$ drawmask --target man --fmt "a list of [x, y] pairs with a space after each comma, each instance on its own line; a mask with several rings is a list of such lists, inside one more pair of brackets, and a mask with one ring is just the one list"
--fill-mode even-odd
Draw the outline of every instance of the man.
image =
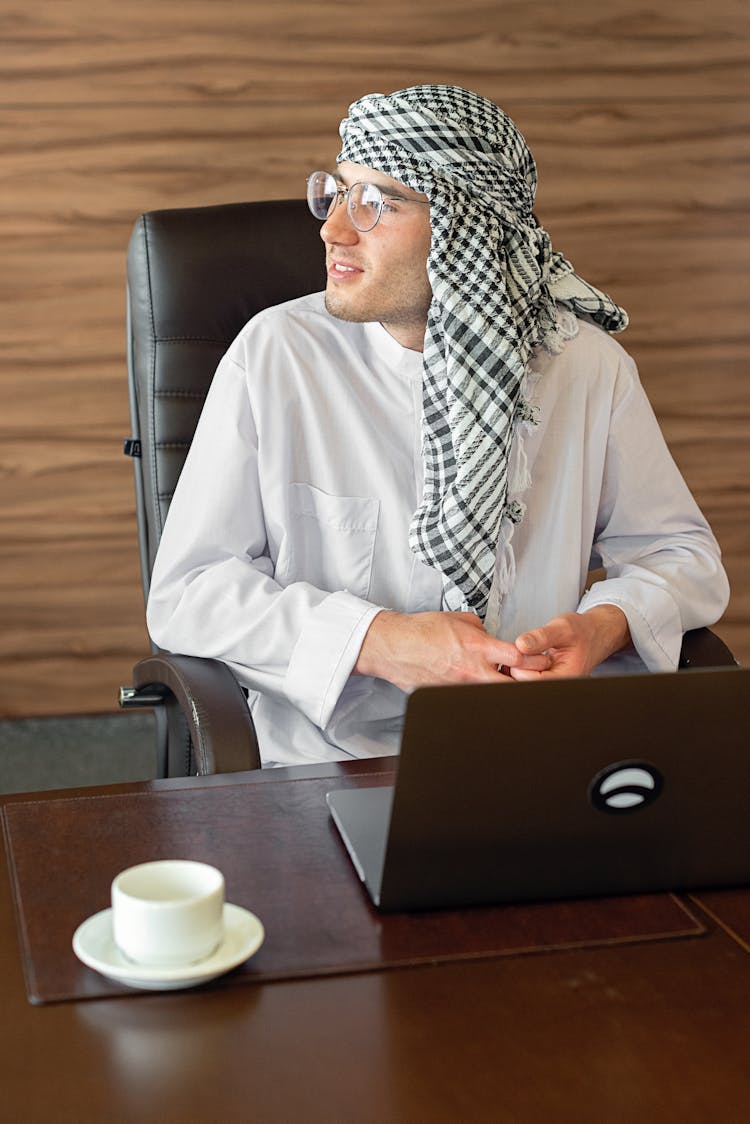
[[[225, 660], [248, 690], [264, 766], [397, 752], [407, 691], [426, 683], [498, 682], [512, 691], [513, 681], [622, 669], [674, 669], [683, 631], [715, 622], [726, 606], [727, 586], [716, 542], [669, 455], [630, 358], [607, 334], [627, 325], [624, 311], [577, 276], [532, 215], [537, 170], [516, 126], [491, 102], [453, 86], [426, 86], [359, 99], [344, 122], [336, 176], [318, 171], [308, 180], [308, 204], [319, 220], [326, 249], [327, 291], [262, 312], [241, 332], [219, 366], [167, 520], [153, 576], [147, 617], [151, 634], [163, 648]], [[588, 572], [603, 566], [607, 577], [584, 593]]]

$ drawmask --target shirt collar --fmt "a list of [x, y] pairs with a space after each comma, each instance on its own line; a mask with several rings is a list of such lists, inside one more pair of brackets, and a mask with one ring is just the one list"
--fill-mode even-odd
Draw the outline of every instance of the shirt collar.
[[374, 352], [394, 370], [410, 379], [421, 381], [423, 370], [423, 353], [402, 346], [379, 322], [368, 322], [363, 325], [366, 340]]

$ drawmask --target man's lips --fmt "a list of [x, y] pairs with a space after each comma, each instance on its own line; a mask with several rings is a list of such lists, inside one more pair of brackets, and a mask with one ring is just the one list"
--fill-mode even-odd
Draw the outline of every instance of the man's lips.
[[327, 273], [329, 278], [338, 281], [345, 281], [354, 279], [364, 271], [360, 268], [350, 263], [334, 259], [330, 259], [327, 265]]

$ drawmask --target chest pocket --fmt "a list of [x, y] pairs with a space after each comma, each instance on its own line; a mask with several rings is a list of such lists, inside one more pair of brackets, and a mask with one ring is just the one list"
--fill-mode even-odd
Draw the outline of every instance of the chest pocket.
[[288, 577], [290, 581], [305, 581], [330, 592], [345, 590], [364, 599], [369, 592], [379, 511], [379, 500], [370, 498], [333, 496], [308, 484], [296, 483], [290, 485], [290, 511]]

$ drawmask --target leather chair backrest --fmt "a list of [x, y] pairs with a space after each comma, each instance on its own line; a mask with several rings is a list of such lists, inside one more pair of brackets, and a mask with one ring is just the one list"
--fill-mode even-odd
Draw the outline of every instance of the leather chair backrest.
[[319, 223], [310, 215], [304, 202], [293, 200], [154, 211], [139, 217], [130, 240], [127, 268], [128, 314], [128, 361], [132, 439], [140, 443], [140, 455], [134, 458], [143, 587], [147, 597], [152, 567], [173, 492], [183, 466], [205, 398], [219, 360], [244, 324], [262, 309], [325, 287], [324, 259]]

